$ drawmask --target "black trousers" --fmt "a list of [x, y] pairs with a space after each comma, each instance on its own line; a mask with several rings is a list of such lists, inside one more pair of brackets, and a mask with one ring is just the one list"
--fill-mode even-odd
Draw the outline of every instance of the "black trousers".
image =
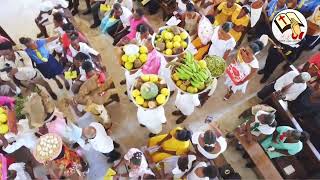
[[266, 63], [264, 69], [263, 67], [263, 72], [264, 76], [268, 77], [272, 74], [279, 64], [281, 64], [284, 60], [283, 56], [282, 55], [277, 49], [272, 46], [269, 49], [267, 58], [266, 59]]
[[[69, 4], [69, 9], [73, 9], [72, 8], [77, 11], [79, 6], [79, 0], [68, 0]], [[88, 10], [90, 10], [91, 9], [90, 0], [85, 0], [86, 5]]]
[[267, 98], [274, 92], [275, 92], [274, 86], [275, 84], [275, 82], [273, 82], [269, 84], [262, 88], [257, 94], [258, 97], [263, 100]]
[[117, 143], [118, 142], [113, 141], [114, 146], [114, 150], [108, 153], [103, 153], [105, 156], [109, 158], [109, 161], [114, 161], [120, 159], [121, 155], [121, 153], [120, 153], [115, 149], [121, 146]]
[[116, 35], [115, 35], [113, 44], [114, 46], [124, 37], [128, 34], [130, 33], [129, 28], [128, 26], [127, 28], [120, 33]]
[[123, 29], [123, 26], [121, 21], [119, 21], [107, 29], [107, 31], [110, 36], [114, 38], [116, 33], [117, 33], [117, 30], [119, 26], [119, 30]]
[[94, 24], [100, 24], [101, 21], [99, 15], [100, 9], [100, 5], [104, 3], [100, 1], [98, 2], [94, 2], [96, 3], [92, 4], [91, 9], [92, 17], [93, 15]]

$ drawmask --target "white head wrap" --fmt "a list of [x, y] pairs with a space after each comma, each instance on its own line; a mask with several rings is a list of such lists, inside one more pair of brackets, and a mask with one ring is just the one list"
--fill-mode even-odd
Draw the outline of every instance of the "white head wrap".
[[301, 75], [302, 79], [306, 82], [307, 82], [311, 79], [311, 75], [307, 72], [302, 72]]

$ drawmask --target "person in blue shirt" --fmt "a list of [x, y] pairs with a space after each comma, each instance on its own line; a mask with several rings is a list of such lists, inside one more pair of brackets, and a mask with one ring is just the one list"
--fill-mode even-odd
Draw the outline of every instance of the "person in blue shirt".
[[268, 17], [270, 22], [271, 22], [274, 16], [279, 12], [283, 10], [287, 9], [286, 0], [271, 0], [268, 4], [267, 8], [266, 9], [266, 13]]
[[21, 37], [19, 40], [22, 45], [23, 43], [26, 47], [25, 51], [28, 55], [32, 61], [34, 66], [41, 72], [44, 77], [50, 79], [54, 79], [56, 82], [59, 88], [61, 89], [64, 87], [61, 83], [57, 78], [57, 76], [61, 77], [64, 81], [67, 90], [69, 90], [70, 86], [68, 82], [64, 77], [63, 72], [63, 67], [57, 60], [50, 52], [47, 48], [46, 44], [58, 38], [56, 37], [50, 37], [45, 39], [41, 39], [33, 40], [30, 38]]
[[316, 7], [320, 5], [320, 1], [318, 0], [298, 0], [296, 9], [300, 12], [307, 17], [313, 13], [315, 11]]

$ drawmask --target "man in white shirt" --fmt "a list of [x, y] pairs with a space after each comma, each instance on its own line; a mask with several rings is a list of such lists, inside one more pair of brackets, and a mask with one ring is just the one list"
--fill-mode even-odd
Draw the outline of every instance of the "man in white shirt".
[[100, 69], [103, 69], [102, 60], [102, 58], [99, 52], [94, 49], [87, 44], [83, 42], [80, 42], [79, 35], [77, 32], [75, 32], [70, 35], [70, 37], [71, 43], [69, 47], [72, 56], [74, 59], [76, 55], [80, 52], [81, 52], [87, 55], [93, 63], [95, 65]]
[[133, 4], [132, 0], [118, 0], [117, 2], [119, 3], [124, 7], [131, 11], [133, 11]]
[[267, 97], [274, 92], [275, 92], [278, 98], [283, 100], [286, 101], [292, 101], [296, 99], [307, 87], [307, 83], [311, 78], [310, 74], [306, 72], [304, 72], [300, 73], [294, 70], [292, 70], [279, 78], [274, 82], [269, 85], [268, 85], [258, 92], [257, 96], [261, 99], [263, 99]]
[[77, 142], [83, 149], [88, 150], [92, 148], [97, 151], [100, 152], [109, 158], [108, 161], [110, 163], [114, 162], [114, 161], [119, 159], [122, 155], [114, 148], [118, 148], [121, 146], [114, 141], [112, 139], [107, 133], [104, 128], [101, 124], [96, 122], [93, 122], [89, 124], [89, 126], [82, 129], [82, 134], [81, 138], [79, 138]]
[[123, 6], [122, 7], [120, 3], [116, 3], [113, 5], [113, 9], [115, 16], [120, 16], [121, 23], [117, 23], [115, 29], [109, 30], [108, 32], [114, 39], [113, 45], [115, 46], [121, 38], [128, 34], [130, 31], [129, 32], [130, 22], [130, 17], [132, 16], [132, 12], [127, 8]]

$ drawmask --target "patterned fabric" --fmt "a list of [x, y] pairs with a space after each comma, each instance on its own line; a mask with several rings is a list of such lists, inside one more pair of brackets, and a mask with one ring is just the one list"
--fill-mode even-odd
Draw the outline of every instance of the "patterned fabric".
[[61, 158], [57, 160], [55, 160], [55, 162], [58, 166], [60, 169], [64, 169], [63, 175], [67, 177], [71, 176], [76, 173], [76, 169], [79, 167], [81, 167], [80, 160], [80, 158], [76, 152], [72, 151], [68, 148], [65, 146], [63, 146], [64, 150], [64, 156]]

